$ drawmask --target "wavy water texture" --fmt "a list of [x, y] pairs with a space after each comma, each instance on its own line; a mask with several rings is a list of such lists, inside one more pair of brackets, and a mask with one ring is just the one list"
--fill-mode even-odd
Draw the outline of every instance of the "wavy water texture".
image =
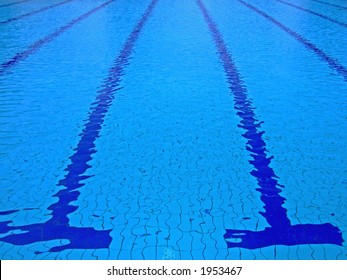
[[244, 1], [240, 0], [236, 0], [246, 7], [262, 16], [277, 26], [295, 39], [302, 44], [308, 49], [314, 53], [325, 62], [335, 71], [342, 76], [347, 83], [347, 68], [334, 58], [330, 56], [323, 50], [319, 48], [307, 39], [302, 36], [298, 33], [283, 24], [270, 15], [261, 10], [254, 6]]
[[241, 120], [239, 127], [246, 131], [242, 136], [247, 139], [247, 149], [253, 159], [249, 162], [254, 168], [250, 174], [257, 179], [259, 187], [257, 189], [261, 194], [261, 199], [264, 203], [265, 212], [261, 213], [267, 221], [270, 226], [261, 231], [239, 230], [227, 229], [225, 235], [226, 241], [229, 248], [238, 247], [253, 249], [275, 245], [321, 244], [328, 243], [342, 246], [343, 239], [341, 231], [336, 227], [329, 223], [323, 224], [304, 224], [292, 225], [287, 216], [287, 211], [283, 206], [285, 199], [279, 194], [282, 192], [277, 180], [278, 177], [270, 166], [272, 158], [267, 156], [267, 149], [263, 137], [264, 132], [259, 130], [261, 123], [257, 119], [254, 112], [252, 103], [247, 96], [247, 90], [236, 67], [232, 57], [227, 48], [222, 36], [217, 27], [201, 0], [197, 0], [196, 2], [202, 13], [213, 37], [229, 83], [231, 92], [234, 97], [235, 108]]
[[67, 24], [62, 26], [52, 33], [40, 39], [29, 46], [24, 51], [20, 52], [15, 55], [10, 59], [0, 64], [0, 75], [8, 73], [8, 70], [38, 51], [41, 48], [55, 39], [66, 31], [73, 27], [73, 26], [86, 19], [95, 13], [104, 8], [116, 0], [110, 0], [96, 7], [84, 14], [74, 19]]
[[27, 233], [10, 235], [0, 238], [1, 241], [18, 245], [28, 244], [40, 241], [44, 241], [60, 239], [67, 239], [71, 243], [61, 246], [56, 246], [48, 250], [51, 252], [57, 252], [68, 249], [85, 249], [108, 248], [112, 240], [110, 236], [110, 230], [96, 230], [90, 227], [82, 228], [70, 226], [68, 215], [74, 212], [79, 207], [70, 205], [70, 203], [77, 200], [80, 194], [78, 189], [84, 186], [83, 180], [90, 177], [83, 174], [91, 167], [88, 163], [96, 151], [95, 146], [95, 141], [99, 137], [101, 128], [106, 114], [118, 89], [126, 66], [127, 66], [135, 44], [145, 24], [153, 10], [158, 0], [153, 0], [135, 27], [123, 46], [111, 69], [109, 69], [109, 74], [99, 92], [96, 100], [92, 105], [88, 119], [80, 136], [80, 141], [75, 149], [75, 153], [70, 157], [71, 162], [66, 169], [67, 173], [64, 179], [57, 184], [63, 188], [54, 195], [59, 200], [48, 208], [52, 212], [52, 217], [47, 222], [39, 224], [31, 224], [23, 226], [10, 226], [10, 221], [0, 222], [0, 233], [6, 233], [12, 230], [23, 230]]
[[319, 17], [331, 22], [332, 22], [341, 26], [347, 28], [347, 24], [334, 19], [327, 16], [313, 11], [308, 9], [294, 4], [286, 1], [280, 0], [273, 0], [275, 1], [283, 4], [294, 8], [308, 13]]
[[3, 21], [0, 21], [0, 24], [6, 24], [15, 21], [20, 20], [27, 17], [32, 16], [36, 14], [38, 14], [45, 11], [55, 8], [68, 3], [74, 0], [65, 0], [67, 1], [60, 2], [43, 8], [26, 13], [15, 17], [13, 17]]

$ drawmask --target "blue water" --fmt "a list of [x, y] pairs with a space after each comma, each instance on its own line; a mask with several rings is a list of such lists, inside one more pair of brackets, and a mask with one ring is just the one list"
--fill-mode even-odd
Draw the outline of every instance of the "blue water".
[[347, 139], [346, 107], [347, 83], [347, 1], [340, 0], [103, 0], [41, 1], [0, 0], [0, 151], [1, 155], [0, 224], [0, 259], [347, 259], [347, 168], [345, 143]]

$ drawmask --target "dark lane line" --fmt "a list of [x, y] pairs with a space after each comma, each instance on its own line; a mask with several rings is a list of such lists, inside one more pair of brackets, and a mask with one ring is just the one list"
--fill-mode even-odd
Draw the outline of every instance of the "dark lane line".
[[347, 24], [336, 20], [324, 15], [318, 13], [313, 11], [296, 5], [282, 0], [273, 0], [282, 3], [289, 6], [303, 11], [314, 15], [329, 21], [339, 25], [343, 27], [347, 28]]
[[346, 9], [347, 11], [347, 7], [341, 6], [334, 4], [328, 3], [323, 1], [317, 0], [312, 0], [312, 1], [324, 4], [330, 6], [341, 9]]
[[[58, 198], [57, 202], [47, 208], [52, 211], [52, 218], [44, 223], [21, 226], [13, 226], [9, 225], [12, 221], [0, 222], [0, 233], [7, 233], [14, 230], [22, 230], [24, 233], [5, 235], [0, 240], [11, 244], [20, 245], [30, 244], [35, 242], [62, 239], [70, 240], [69, 244], [51, 248], [48, 252], [59, 252], [68, 249], [87, 249], [108, 248], [112, 240], [110, 233], [111, 230], [96, 230], [91, 227], [87, 228], [70, 226], [68, 215], [76, 211], [77, 207], [69, 204], [77, 200], [80, 194], [78, 189], [84, 186], [83, 180], [92, 176], [83, 175], [91, 166], [87, 163], [92, 160], [92, 155], [97, 152], [95, 142], [99, 137], [105, 117], [111, 105], [116, 93], [120, 88], [121, 79], [124, 74], [125, 68], [129, 65], [135, 44], [149, 17], [157, 4], [158, 0], [153, 0], [149, 5], [140, 19], [123, 45], [119, 54], [115, 59], [99, 91], [95, 101], [91, 105], [88, 118], [80, 135], [80, 138], [72, 156], [70, 157], [71, 163], [66, 168], [67, 173], [63, 179], [59, 181], [58, 186], [64, 187], [53, 196]], [[17, 210], [8, 210], [12, 212]], [[43, 252], [35, 252], [39, 254]]]
[[0, 66], [0, 75], [6, 73], [9, 69], [30, 56], [37, 51], [43, 46], [50, 42], [57, 37], [72, 27], [76, 24], [87, 18], [96, 12], [117, 0], [110, 0], [96, 7], [84, 14], [74, 19], [67, 24], [62, 26], [52, 33], [38, 40], [32, 44], [25, 50], [17, 54], [7, 61], [3, 62]]
[[[266, 144], [263, 138], [264, 131], [260, 130], [262, 122], [259, 122], [253, 109], [254, 105], [247, 95], [247, 90], [244, 82], [242, 79], [224, 40], [216, 24], [209, 14], [201, 0], [195, 0], [200, 9], [207, 24], [213, 39], [225, 72], [231, 93], [234, 100], [234, 107], [241, 120], [238, 126], [246, 132], [242, 135], [247, 141], [246, 149], [252, 158], [249, 162], [253, 168], [250, 174], [256, 178], [259, 188], [255, 189], [261, 193], [261, 199], [264, 203], [264, 212], [259, 212], [266, 220], [270, 226], [260, 231], [226, 229], [225, 237], [228, 248], [237, 247], [252, 249], [275, 245], [323, 244], [331, 244], [342, 245], [342, 233], [338, 228], [329, 223], [321, 224], [304, 224], [292, 225], [287, 215], [287, 211], [283, 206], [285, 200], [280, 194], [284, 186], [279, 185], [276, 174], [270, 165], [273, 156], [267, 157], [267, 151]], [[229, 239], [235, 239], [239, 241], [233, 241]]]
[[322, 50], [316, 46], [308, 40], [296, 32], [287, 27], [279, 21], [263, 11], [252, 5], [247, 3], [242, 0], [236, 0], [246, 7], [262, 16], [268, 20], [273, 23], [292, 37], [302, 44], [308, 49], [313, 52], [324, 61], [335, 71], [343, 77], [347, 83], [347, 68], [344, 66], [337, 60], [331, 57]]
[[25, 1], [21, 1], [7, 4], [1, 5], [0, 4], [0, 8], [3, 7], [11, 6], [17, 4], [18, 4], [22, 3], [27, 2], [32, 0], [23, 0]]
[[73, 0], [65, 0], [65, 1], [55, 4], [49, 6], [33, 11], [29, 12], [25, 14], [21, 15], [8, 19], [4, 21], [0, 21], [0, 24], [4, 24], [18, 20], [23, 18], [37, 14], [41, 12], [46, 11], [50, 9], [54, 8], [72, 1], [75, 1]]

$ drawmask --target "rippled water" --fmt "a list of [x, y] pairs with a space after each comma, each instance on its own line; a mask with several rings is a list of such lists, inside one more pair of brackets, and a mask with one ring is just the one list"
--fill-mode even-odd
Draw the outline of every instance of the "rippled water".
[[347, 59], [347, 2], [343, 0], [108, 0], [38, 1], [0, 0], [0, 151], [1, 155], [0, 224], [0, 259], [347, 259], [346, 131]]

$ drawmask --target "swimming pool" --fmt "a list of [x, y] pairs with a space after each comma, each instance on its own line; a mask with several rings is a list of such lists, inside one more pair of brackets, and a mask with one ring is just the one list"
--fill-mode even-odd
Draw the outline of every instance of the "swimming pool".
[[0, 224], [0, 258], [6, 259], [347, 259], [346, 131], [347, 57], [345, 50], [347, 43], [347, 2], [343, 0], [116, 0], [53, 0], [0, 0], [1, 191]]

